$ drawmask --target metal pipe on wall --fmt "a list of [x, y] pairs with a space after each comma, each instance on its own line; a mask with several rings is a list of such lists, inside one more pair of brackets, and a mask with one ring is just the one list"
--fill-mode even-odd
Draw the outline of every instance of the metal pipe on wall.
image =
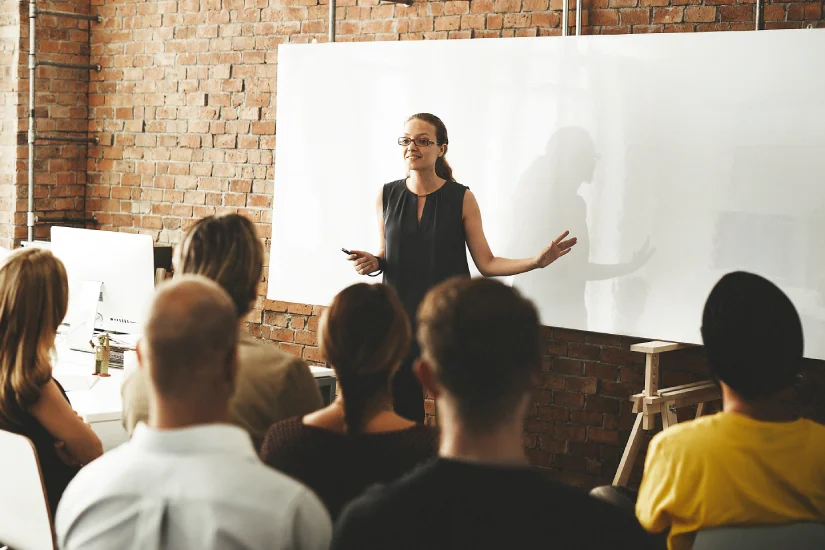
[[335, 42], [336, 13], [336, 0], [329, 0], [329, 42]]
[[764, 26], [764, 0], [756, 0], [755, 17], [755, 31], [763, 30]]
[[569, 0], [562, 0], [563, 2], [562, 19], [561, 24], [562, 36], [567, 36], [568, 34], [569, 7]]
[[40, 141], [57, 141], [61, 142], [84, 143], [92, 143], [96, 145], [99, 144], [99, 137], [86, 138], [88, 137], [75, 137], [52, 135], [39, 135], [35, 138]]
[[36, 14], [50, 15], [54, 16], [70, 18], [89, 21], [102, 22], [102, 16], [98, 15], [88, 15], [69, 12], [56, 11], [52, 10], [47, 10], [37, 9]]
[[27, 234], [28, 242], [33, 242], [35, 221], [34, 210], [34, 156], [35, 128], [34, 109], [35, 87], [35, 72], [36, 68], [35, 53], [35, 23], [36, 13], [35, 0], [29, 0], [29, 54], [28, 58], [29, 64], [29, 92], [28, 135], [27, 139], [28, 143], [28, 200], [27, 223]]
[[576, 36], [580, 36], [582, 28], [582, 0], [576, 0]]
[[87, 70], [94, 70], [100, 72], [102, 68], [100, 64], [83, 64], [69, 63], [46, 61], [41, 61], [36, 63], [37, 66], [49, 66], [61, 68], [65, 68]]
[[[28, 0], [29, 6], [29, 52], [28, 59], [29, 81], [28, 124], [27, 142], [28, 146], [28, 185], [27, 238], [28, 242], [34, 242], [34, 227], [37, 221], [34, 211], [34, 174], [35, 144], [36, 140], [78, 143], [99, 143], [98, 137], [77, 137], [61, 135], [48, 135], [38, 136], [36, 130], [35, 107], [35, 75], [37, 66], [48, 66], [64, 68], [101, 71], [101, 64], [81, 64], [46, 61], [36, 62], [36, 18], [39, 14], [83, 20], [101, 22], [103, 18], [99, 15], [88, 15], [48, 10], [37, 10], [35, 0]], [[87, 219], [83, 218], [74, 223], [85, 223]], [[71, 218], [60, 218], [68, 220]]]
[[94, 215], [89, 217], [60, 217], [50, 218], [36, 219], [36, 223], [41, 225], [46, 224], [68, 223], [77, 224], [97, 224], [98, 220]]

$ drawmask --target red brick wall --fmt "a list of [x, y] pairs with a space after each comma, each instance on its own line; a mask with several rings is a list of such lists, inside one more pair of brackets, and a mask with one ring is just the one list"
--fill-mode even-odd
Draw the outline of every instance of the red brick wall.
[[[93, 13], [102, 14], [104, 22], [92, 24], [90, 59], [105, 69], [91, 75], [88, 92], [89, 130], [100, 138], [100, 146], [88, 148], [86, 211], [97, 216], [103, 229], [147, 233], [161, 243], [176, 243], [193, 219], [218, 212], [240, 212], [255, 221], [266, 244], [271, 233], [271, 198], [274, 167], [277, 45], [287, 42], [326, 41], [327, 6], [311, 0], [173, 0], [142, 3], [131, 0], [91, 0]], [[629, 352], [630, 339], [548, 328], [546, 332], [546, 375], [525, 426], [525, 446], [533, 463], [555, 472], [561, 480], [587, 486], [608, 481], [613, 476], [630, 423], [628, 396], [642, 387], [642, 357]], [[415, 3], [411, 6], [380, 4], [375, 0], [338, 0], [337, 39], [343, 41], [510, 37], [560, 34], [561, 0], [467, 0]], [[584, 33], [673, 32], [753, 29], [754, 0], [584, 0]], [[248, 331], [312, 362], [323, 362], [315, 342], [320, 307], [264, 300], [266, 284], [263, 280], [258, 304], [247, 320]], [[824, 26], [821, 0], [795, 3], [769, 2], [764, 9], [768, 28]], [[700, 350], [671, 353], [663, 361], [663, 384], [674, 384], [704, 377]], [[806, 384], [802, 400], [814, 415], [823, 410], [821, 376], [823, 363], [814, 363], [808, 376], [820, 385]]]

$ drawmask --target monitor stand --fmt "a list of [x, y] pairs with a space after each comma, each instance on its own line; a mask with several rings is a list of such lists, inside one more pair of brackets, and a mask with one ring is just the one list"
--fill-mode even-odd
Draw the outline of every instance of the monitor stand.
[[92, 353], [94, 349], [91, 345], [101, 292], [102, 282], [98, 281], [84, 281], [79, 294], [72, 297], [73, 307], [73, 315], [70, 321], [70, 327], [67, 337], [67, 342], [70, 349], [80, 351]]

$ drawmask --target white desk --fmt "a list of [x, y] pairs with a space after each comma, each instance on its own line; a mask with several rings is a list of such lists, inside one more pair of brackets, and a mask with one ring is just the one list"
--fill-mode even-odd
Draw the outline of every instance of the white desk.
[[[105, 452], [128, 440], [128, 435], [122, 424], [122, 407], [121, 386], [128, 373], [121, 369], [108, 369], [111, 376], [103, 378], [89, 376], [94, 370], [94, 354], [69, 351], [62, 343], [58, 343], [57, 359], [53, 371], [54, 378], [64, 386], [73, 409], [89, 424], [102, 441]], [[336, 380], [332, 369], [314, 366], [309, 366], [318, 384], [326, 403], [335, 396]], [[84, 386], [84, 380], [94, 383], [91, 387]], [[131, 372], [128, 360], [126, 371]]]

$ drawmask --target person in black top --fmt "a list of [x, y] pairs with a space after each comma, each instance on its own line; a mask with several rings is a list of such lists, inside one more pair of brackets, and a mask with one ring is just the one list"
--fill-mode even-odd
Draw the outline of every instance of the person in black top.
[[63, 492], [80, 467], [101, 455], [103, 448], [98, 437], [73, 411], [62, 387], [52, 378], [51, 355], [57, 330], [68, 309], [68, 283], [64, 265], [47, 250], [32, 248], [17, 251], [9, 256], [0, 269], [0, 428], [29, 438], [36, 450], [52, 516]]
[[[437, 116], [427, 113], [411, 115], [406, 123], [403, 136], [398, 139], [408, 168], [408, 177], [384, 185], [376, 204], [379, 221], [380, 247], [376, 255], [354, 249], [348, 258], [360, 275], [374, 275], [383, 269], [385, 282], [397, 291], [414, 326], [416, 309], [427, 291], [440, 282], [457, 275], [470, 276], [465, 243], [479, 272], [485, 276], [509, 276], [545, 267], [571, 251], [576, 242], [575, 238], [566, 239], [568, 232], [563, 233], [533, 258], [511, 259], [493, 255], [484, 233], [479, 205], [467, 187], [454, 181], [452, 171], [446, 159], [449, 140], [444, 123]], [[420, 352], [414, 343], [393, 382], [393, 394], [396, 412], [420, 423], [424, 418], [423, 392], [412, 371], [412, 364]]]
[[436, 455], [437, 433], [433, 428], [401, 417], [392, 410], [390, 382], [408, 348], [411, 332], [405, 312], [395, 292], [387, 284], [371, 285], [362, 283], [348, 287], [338, 294], [323, 315], [319, 329], [319, 347], [337, 376], [340, 390], [333, 403], [321, 410], [274, 424], [268, 431], [261, 449], [261, 457], [264, 462], [302, 482], [314, 491], [325, 504], [332, 518], [336, 518], [343, 506], [374, 483], [393, 481]]
[[332, 550], [409, 549], [437, 550], [550, 548], [591, 550], [625, 548], [650, 549], [651, 541], [633, 516], [573, 488], [551, 482], [529, 468], [522, 444], [523, 419], [529, 406], [533, 381], [541, 372], [540, 328], [535, 307], [515, 290], [491, 279], [454, 278], [435, 287], [425, 298], [419, 311], [418, 335], [423, 349], [415, 368], [424, 386], [438, 398], [441, 435], [439, 458], [391, 484], [372, 488], [345, 508], [334, 528]]

